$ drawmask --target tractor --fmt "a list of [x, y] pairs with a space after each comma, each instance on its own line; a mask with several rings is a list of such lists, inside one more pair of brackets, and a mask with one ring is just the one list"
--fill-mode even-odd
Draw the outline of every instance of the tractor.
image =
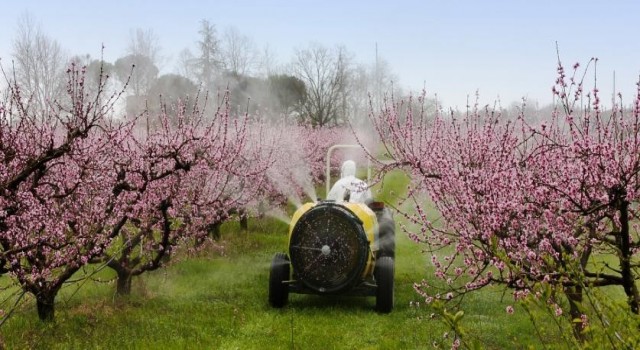
[[[382, 203], [371, 199], [364, 202], [350, 202], [348, 192], [345, 198], [336, 199], [328, 199], [305, 203], [295, 211], [289, 226], [288, 241], [288, 253], [282, 252], [275, 254], [271, 263], [269, 281], [269, 302], [272, 307], [281, 308], [287, 304], [289, 293], [328, 295], [376, 296], [376, 310], [381, 313], [392, 312], [394, 296], [395, 222], [389, 209]], [[331, 153], [336, 149], [361, 147], [354, 145], [335, 145], [328, 149], [326, 171], [327, 193], [330, 193], [330, 165]], [[371, 173], [370, 161], [367, 168], [367, 183], [370, 183]]]

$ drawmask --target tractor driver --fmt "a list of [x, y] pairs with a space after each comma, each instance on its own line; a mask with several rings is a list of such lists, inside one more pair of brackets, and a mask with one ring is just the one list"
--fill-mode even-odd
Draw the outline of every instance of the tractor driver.
[[341, 171], [341, 177], [333, 186], [327, 196], [327, 200], [332, 200], [336, 202], [344, 202], [367, 203], [372, 200], [372, 194], [366, 182], [356, 177], [356, 163], [351, 160], [347, 160], [342, 164]]

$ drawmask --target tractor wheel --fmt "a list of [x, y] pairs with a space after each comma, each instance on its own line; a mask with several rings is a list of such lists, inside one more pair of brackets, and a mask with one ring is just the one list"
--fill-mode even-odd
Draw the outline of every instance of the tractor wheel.
[[285, 253], [277, 253], [273, 258], [270, 270], [269, 283], [269, 302], [272, 307], [281, 308], [287, 303], [289, 291], [288, 286], [282, 282], [290, 280], [290, 263]]
[[379, 230], [379, 238], [380, 242], [379, 247], [378, 257], [382, 257], [386, 256], [388, 257], [395, 258], [395, 222], [391, 213], [389, 209], [385, 208], [378, 214]]
[[381, 313], [389, 313], [393, 309], [394, 297], [394, 259], [385, 255], [376, 261], [375, 270], [375, 277], [377, 286], [376, 293], [376, 310]]

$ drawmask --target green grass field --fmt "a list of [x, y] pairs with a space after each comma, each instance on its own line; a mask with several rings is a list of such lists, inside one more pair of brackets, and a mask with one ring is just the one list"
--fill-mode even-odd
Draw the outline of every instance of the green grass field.
[[[272, 309], [267, 302], [269, 264], [274, 253], [286, 250], [286, 224], [273, 219], [250, 220], [249, 231], [241, 231], [235, 222], [224, 224], [222, 230], [225, 253], [212, 252], [174, 262], [168, 267], [134, 279], [132, 295], [125, 299], [114, 298], [115, 284], [91, 280], [69, 285], [59, 295], [56, 306], [56, 322], [45, 325], [38, 320], [33, 300], [29, 296], [0, 329], [2, 340], [7, 349], [324, 349], [420, 349], [449, 348], [452, 340], [443, 336], [448, 330], [430, 307], [421, 302], [420, 308], [410, 304], [421, 301], [413, 289], [413, 283], [425, 278], [430, 280], [428, 258], [421, 253], [421, 248], [397, 231], [395, 309], [389, 315], [374, 312], [375, 298], [345, 297], [327, 297], [291, 294], [288, 305], [282, 309]], [[467, 297], [462, 304], [465, 314], [462, 324], [470, 337], [489, 349], [539, 348], [540, 343], [526, 313], [516, 308], [516, 314], [508, 315], [504, 308], [512, 303], [510, 295], [502, 290], [489, 288]], [[377, 195], [387, 198], [400, 188], [387, 187]], [[109, 280], [112, 272], [105, 270], [96, 275], [94, 279]]]
[[[260, 222], [253, 221], [249, 232], [240, 232], [232, 222], [225, 227], [227, 234], [224, 239], [228, 249], [226, 256], [192, 258], [134, 280], [133, 294], [125, 300], [114, 299], [114, 285], [96, 282], [86, 282], [79, 291], [74, 284], [66, 288], [58, 298], [55, 324], [43, 324], [38, 320], [32, 301], [27, 300], [1, 329], [6, 348], [65, 349], [142, 349], [147, 348], [284, 349], [431, 349], [436, 344], [448, 349], [447, 341], [442, 336], [447, 330], [443, 323], [429, 317], [433, 311], [428, 307], [409, 306], [411, 301], [420, 301], [412, 287], [413, 282], [430, 277], [425, 274], [426, 260], [417, 245], [398, 234], [395, 310], [385, 316], [374, 311], [375, 298], [341, 297], [326, 297], [291, 294], [288, 306], [281, 310], [273, 309], [266, 303], [269, 266], [272, 254], [286, 248], [286, 226], [274, 221], [265, 220]], [[523, 312], [508, 316], [504, 311], [509, 300], [502, 301], [501, 291], [486, 290], [464, 301], [465, 314], [463, 325], [487, 348], [526, 348], [525, 344], [534, 345], [538, 343]]]

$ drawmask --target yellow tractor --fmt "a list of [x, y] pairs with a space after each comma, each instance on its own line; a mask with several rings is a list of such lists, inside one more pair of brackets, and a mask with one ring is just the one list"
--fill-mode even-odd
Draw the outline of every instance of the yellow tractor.
[[[277, 253], [272, 260], [269, 281], [269, 302], [273, 307], [280, 308], [287, 303], [289, 293], [335, 295], [376, 296], [376, 310], [382, 313], [388, 313], [393, 309], [394, 293], [395, 224], [390, 211], [383, 203], [370, 200], [363, 202], [350, 202], [348, 196], [337, 200], [323, 200], [304, 204], [294, 213], [289, 228], [288, 253]], [[351, 145], [337, 145], [330, 148], [327, 155], [327, 194], [330, 186], [329, 160], [332, 151], [339, 148], [360, 147]], [[370, 165], [367, 175], [370, 181]]]

